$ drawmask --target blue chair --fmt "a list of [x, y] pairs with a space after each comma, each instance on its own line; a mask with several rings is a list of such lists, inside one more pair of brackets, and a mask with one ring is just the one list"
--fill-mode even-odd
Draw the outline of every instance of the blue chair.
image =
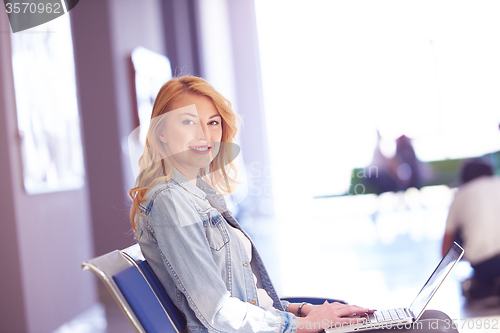
[[122, 255], [137, 267], [158, 299], [177, 332], [182, 332], [186, 327], [186, 320], [184, 315], [172, 301], [166, 292], [163, 286], [152, 269], [143, 256], [138, 244], [134, 245], [121, 251]]
[[[115, 300], [138, 333], [179, 333], [184, 331], [186, 327], [186, 320], [184, 315], [175, 305], [169, 297], [159, 280], [143, 256], [138, 243], [121, 251], [117, 250], [85, 262], [81, 265], [84, 270], [89, 270], [99, 277], [113, 296]], [[346, 303], [339, 300], [310, 297], [286, 297], [281, 299], [296, 303], [306, 302], [319, 305], [326, 301]]]
[[[137, 245], [121, 251], [117, 250], [83, 263], [81, 268], [91, 271], [101, 279], [131, 324], [138, 333], [181, 333], [185, 328], [185, 320], [183, 315], [171, 301], [149, 266], [145, 260], [138, 262], [131, 257], [129, 253], [140, 251]], [[156, 280], [158, 285], [154, 286], [149, 282]]]

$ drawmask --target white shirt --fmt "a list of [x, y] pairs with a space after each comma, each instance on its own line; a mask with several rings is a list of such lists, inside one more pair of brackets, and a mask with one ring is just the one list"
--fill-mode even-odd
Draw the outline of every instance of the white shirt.
[[446, 225], [446, 233], [454, 233], [460, 228], [464, 244], [463, 245], [465, 252], [464, 256], [469, 260], [471, 264], [477, 264], [500, 253], [500, 177], [483, 176], [462, 185], [456, 195], [450, 207]]
[[[265, 290], [257, 287], [257, 295], [260, 308], [261, 307], [271, 309], [273, 308], [273, 301], [270, 297]], [[251, 248], [251, 244], [248, 238], [239, 230], [231, 226], [232, 229], [237, 235], [242, 242], [250, 262], [252, 258]], [[257, 277], [253, 274], [254, 282], [257, 286]]]

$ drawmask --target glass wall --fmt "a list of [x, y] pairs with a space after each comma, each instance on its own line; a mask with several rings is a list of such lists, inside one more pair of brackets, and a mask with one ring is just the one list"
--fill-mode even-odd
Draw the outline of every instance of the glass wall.
[[[279, 222], [282, 293], [336, 297], [366, 306], [408, 306], [440, 259], [440, 247], [448, 207], [454, 191], [445, 185], [368, 195], [340, 195], [350, 190], [352, 171], [373, 164], [380, 133], [380, 153], [388, 159], [395, 155], [397, 138], [404, 134], [409, 138], [418, 159], [423, 163], [479, 156], [500, 150], [500, 74], [499, 1], [358, 1], [346, 0], [278, 1], [256, 0], [267, 126], [272, 167], [268, 176], [273, 188], [276, 216]], [[443, 292], [442, 304], [459, 304], [456, 285], [450, 285], [451, 293]], [[440, 308], [451, 314], [457, 309]]]

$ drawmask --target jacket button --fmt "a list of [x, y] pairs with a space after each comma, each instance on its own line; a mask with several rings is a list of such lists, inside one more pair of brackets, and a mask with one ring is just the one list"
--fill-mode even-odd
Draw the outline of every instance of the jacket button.
[[250, 265], [247, 263], [243, 263], [243, 266], [248, 267]]
[[255, 305], [256, 303], [256, 301], [249, 301], [248, 303]]

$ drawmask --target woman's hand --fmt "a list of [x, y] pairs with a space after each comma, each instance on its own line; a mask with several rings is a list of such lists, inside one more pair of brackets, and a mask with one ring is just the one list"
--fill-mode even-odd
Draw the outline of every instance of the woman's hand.
[[359, 323], [363, 322], [366, 315], [375, 311], [373, 310], [353, 305], [347, 305], [336, 302], [330, 304], [326, 300], [323, 305], [308, 305], [303, 307], [302, 312], [306, 317], [298, 317], [299, 325], [297, 332], [306, 333], [314, 333], [330, 327], [334, 327], [340, 325], [346, 325]]

